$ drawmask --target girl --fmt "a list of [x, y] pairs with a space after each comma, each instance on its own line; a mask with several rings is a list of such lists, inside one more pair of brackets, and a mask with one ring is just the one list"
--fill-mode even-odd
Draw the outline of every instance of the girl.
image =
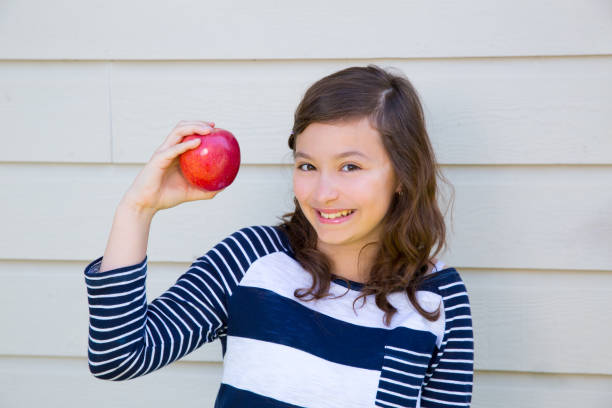
[[410, 82], [404, 77], [371, 65], [344, 69], [319, 80], [309, 88], [296, 110], [294, 125], [288, 142], [295, 159], [293, 182], [296, 208], [277, 226], [251, 226], [235, 232], [192, 263], [189, 269], [162, 295], [147, 305], [145, 287], [148, 231], [155, 212], [186, 202], [213, 198], [217, 192], [202, 191], [189, 185], [179, 172], [178, 155], [197, 146], [200, 141], [180, 142], [184, 136], [194, 133], [207, 134], [215, 126], [213, 122], [180, 122], [144, 167], [118, 205], [104, 256], [92, 261], [85, 269], [90, 315], [88, 364], [93, 375], [106, 380], [126, 380], [150, 373], [219, 338], [223, 349], [223, 377], [214, 407], [470, 407], [473, 371], [473, 340], [470, 307], [466, 288], [457, 270], [434, 258], [445, 244], [445, 223], [436, 200], [439, 169], [426, 131], [421, 104]]

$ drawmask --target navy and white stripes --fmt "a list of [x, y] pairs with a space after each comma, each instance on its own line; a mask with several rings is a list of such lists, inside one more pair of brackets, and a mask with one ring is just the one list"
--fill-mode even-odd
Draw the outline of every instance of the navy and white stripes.
[[442, 296], [444, 308], [445, 322], [444, 336], [441, 347], [426, 375], [421, 398], [422, 400], [421, 406], [433, 408], [454, 406], [459, 407], [469, 407], [471, 400], [473, 381], [474, 351], [474, 343], [470, 305], [466, 288], [460, 277], [456, 273], [442, 280], [437, 292]]
[[[432, 331], [427, 333], [437, 333], [441, 338], [441, 342], [418, 342], [414, 340], [415, 336], [397, 336], [395, 332], [391, 335], [385, 348], [385, 358], [381, 374], [381, 381], [375, 406], [386, 407], [428, 407], [432, 408], [451, 407], [469, 407], [471, 402], [473, 370], [473, 339], [470, 306], [465, 286], [458, 273], [454, 268], [448, 268], [436, 274], [422, 286], [418, 294], [435, 294], [440, 301], [443, 326], [438, 328], [432, 326]], [[429, 305], [436, 305], [432, 297]], [[410, 343], [405, 339], [411, 337]], [[410, 348], [403, 344], [411, 344]]]
[[383, 324], [384, 314], [369, 296], [365, 306], [353, 308], [353, 301], [359, 294], [359, 284], [347, 290], [344, 283], [334, 280], [330, 289], [332, 297], [310, 302], [295, 298], [294, 289], [310, 287], [311, 277], [294, 259], [286, 237], [279, 228], [256, 226], [236, 231], [194, 262], [172, 287], [148, 304], [145, 286], [147, 256], [138, 264], [99, 273], [101, 257], [90, 263], [85, 270], [90, 312], [89, 369], [96, 377], [109, 380], [126, 380], [150, 373], [182, 357], [205, 343], [219, 339], [223, 345], [224, 372], [215, 407], [251, 406], [272, 407], [465, 407], [470, 405], [473, 373], [473, 340], [469, 302], [464, 284], [454, 267], [437, 272], [417, 293], [420, 304], [429, 310], [441, 305], [441, 318], [434, 322], [427, 321], [415, 311], [404, 293], [392, 293], [387, 298], [398, 310], [389, 327]]
[[89, 303], [90, 320], [88, 357], [91, 372], [98, 378], [110, 380], [125, 380], [149, 373], [178, 359], [205, 343], [212, 341], [224, 333], [227, 322], [227, 301], [251, 263], [260, 257], [273, 252], [288, 250], [288, 244], [284, 242], [276, 229], [269, 227], [253, 227], [240, 230], [218, 244], [204, 256], [197, 259], [169, 290], [147, 305], [145, 282], [147, 266], [147, 256], [139, 264], [98, 273], [102, 258], [97, 259], [87, 266], [85, 272]]

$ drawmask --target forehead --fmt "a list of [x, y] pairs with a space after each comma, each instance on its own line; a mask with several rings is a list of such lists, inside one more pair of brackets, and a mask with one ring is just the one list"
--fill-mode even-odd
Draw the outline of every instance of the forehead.
[[360, 151], [368, 155], [374, 155], [385, 154], [384, 148], [379, 132], [371, 124], [367, 118], [358, 119], [356, 120], [330, 123], [312, 123], [297, 137], [296, 144], [296, 153], [317, 154], [337, 154], [349, 150], [353, 150]]

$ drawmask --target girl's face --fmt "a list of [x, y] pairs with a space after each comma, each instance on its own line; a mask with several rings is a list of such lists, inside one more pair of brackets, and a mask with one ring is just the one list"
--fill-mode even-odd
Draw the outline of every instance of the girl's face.
[[317, 233], [319, 249], [339, 245], [356, 245], [360, 247], [368, 243], [378, 241], [381, 227], [381, 222], [387, 212], [393, 196], [398, 187], [391, 162], [383, 146], [381, 138], [377, 130], [371, 126], [367, 117], [353, 122], [330, 124], [312, 123], [297, 137], [293, 178], [294, 193], [304, 214]]

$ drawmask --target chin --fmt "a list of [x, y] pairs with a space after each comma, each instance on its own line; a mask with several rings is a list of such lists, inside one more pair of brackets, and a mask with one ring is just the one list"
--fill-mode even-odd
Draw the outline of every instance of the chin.
[[353, 233], [349, 231], [324, 231], [314, 228], [317, 233], [317, 237], [318, 241], [324, 244], [331, 245], [344, 245], [353, 243], [358, 241]]

